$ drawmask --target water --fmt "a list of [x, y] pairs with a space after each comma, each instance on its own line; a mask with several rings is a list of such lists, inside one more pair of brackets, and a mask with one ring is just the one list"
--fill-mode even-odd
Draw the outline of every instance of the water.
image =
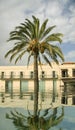
[[64, 106], [64, 117], [62, 121], [56, 126], [55, 126], [48, 130], [75, 130], [75, 107], [70, 106], [66, 106], [65, 108]]
[[[10, 111], [14, 111], [15, 109], [15, 108], [0, 108], [0, 130], [16, 130], [15, 126], [13, 124], [12, 120], [8, 119], [6, 119], [6, 113], [9, 113], [10, 115]], [[24, 109], [20, 108], [16, 108], [17, 112], [18, 111], [22, 112], [24, 115], [26, 113]]]
[[[57, 119], [59, 119], [59, 118], [61, 115], [61, 111], [59, 108], [56, 114], [57, 118], [55, 116], [53, 118], [55, 119], [53, 121], [55, 125], [51, 126], [49, 127], [51, 128], [45, 129], [41, 129], [44, 130], [75, 130], [75, 107], [73, 106], [65, 106], [64, 109], [64, 115], [62, 119], [63, 120], [58, 121], [58, 122], [57, 124]], [[17, 127], [15, 127], [11, 119], [6, 119], [6, 113], [9, 113], [10, 115], [10, 111], [15, 111], [15, 108], [0, 108], [0, 130], [18, 130]], [[26, 112], [23, 108], [16, 108], [17, 111], [22, 113], [23, 115], [28, 116], [27, 110]], [[49, 110], [49, 114], [51, 111], [53, 110]], [[56, 118], [56, 123], [55, 121]]]

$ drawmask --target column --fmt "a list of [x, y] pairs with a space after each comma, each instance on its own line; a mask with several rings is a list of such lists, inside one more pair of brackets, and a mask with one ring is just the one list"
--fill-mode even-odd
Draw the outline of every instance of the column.
[[56, 90], [57, 92], [56, 87], [56, 82], [55, 71], [52, 72], [53, 82], [53, 93], [52, 98], [52, 102], [55, 102], [56, 92], [57, 94]]

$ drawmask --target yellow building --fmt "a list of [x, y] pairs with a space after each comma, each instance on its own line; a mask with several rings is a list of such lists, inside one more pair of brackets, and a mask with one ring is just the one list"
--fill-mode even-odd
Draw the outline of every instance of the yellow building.
[[[61, 98], [61, 102], [67, 104], [75, 104], [75, 63], [65, 63], [57, 65], [56, 63], [52, 62], [52, 67], [51, 67], [47, 64], [43, 64], [42, 66], [42, 70], [40, 66], [38, 66], [39, 74], [38, 73], [39, 81], [39, 93], [45, 93], [43, 92], [49, 93], [55, 96], [55, 97], [52, 98], [58, 97]], [[34, 90], [34, 77], [33, 66], [32, 64], [27, 67], [28, 66], [0, 66], [0, 93], [11, 94], [11, 97], [13, 97], [13, 95], [18, 94], [21, 96], [22, 96], [26, 93], [32, 93]], [[51, 100], [56, 100], [54, 99], [53, 99]]]

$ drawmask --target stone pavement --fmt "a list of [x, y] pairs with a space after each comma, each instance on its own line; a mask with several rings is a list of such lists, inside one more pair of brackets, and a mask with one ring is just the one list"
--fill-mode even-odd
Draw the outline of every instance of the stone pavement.
[[[27, 111], [27, 109], [32, 110], [33, 110], [34, 104], [34, 100], [30, 100], [28, 97], [23, 99], [19, 99], [19, 97], [13, 98], [12, 100], [9, 96], [8, 98], [5, 98], [3, 103], [2, 101], [2, 98], [0, 98], [0, 107], [14, 107], [12, 108], [17, 107], [21, 108], [21, 107], [26, 109]], [[46, 99], [43, 101], [39, 100], [39, 109], [46, 109], [47, 108], [59, 106], [61, 104], [60, 101], [61, 100], [57, 100], [55, 103], [51, 103], [50, 99]]]

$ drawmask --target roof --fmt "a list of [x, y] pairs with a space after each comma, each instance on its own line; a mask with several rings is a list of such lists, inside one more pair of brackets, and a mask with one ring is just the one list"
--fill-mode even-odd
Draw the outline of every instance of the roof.
[[62, 64], [62, 65], [67, 64], [72, 64], [70, 65], [75, 64], [75, 62], [65, 62], [63, 63]]

